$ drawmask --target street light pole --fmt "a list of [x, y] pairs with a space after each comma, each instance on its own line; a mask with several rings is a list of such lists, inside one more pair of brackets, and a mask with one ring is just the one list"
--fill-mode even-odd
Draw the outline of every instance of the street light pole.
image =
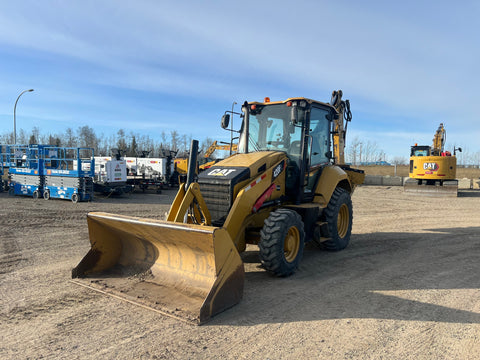
[[16, 144], [16, 107], [19, 99], [24, 93], [28, 92], [32, 92], [35, 90], [33, 89], [28, 89], [30, 90], [26, 90], [20, 93], [21, 94], [17, 97], [14, 108], [14, 144]]

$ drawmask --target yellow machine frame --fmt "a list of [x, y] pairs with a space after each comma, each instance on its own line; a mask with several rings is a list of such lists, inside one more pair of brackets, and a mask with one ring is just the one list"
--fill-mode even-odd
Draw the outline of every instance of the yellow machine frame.
[[433, 139], [433, 144], [431, 147], [424, 145], [420, 146], [415, 144], [411, 149], [409, 176], [404, 188], [406, 192], [412, 192], [433, 195], [448, 195], [457, 196], [458, 182], [456, 179], [456, 156], [444, 150], [446, 139], [446, 131], [442, 122], [436, 132]]
[[[288, 150], [260, 150], [250, 151], [238, 145], [239, 152], [219, 162], [196, 176], [198, 142], [193, 140], [189, 158], [186, 184], [181, 184], [165, 221], [102, 213], [89, 213], [87, 217], [91, 249], [72, 271], [74, 281], [102, 292], [112, 294], [171, 316], [201, 324], [216, 314], [238, 303], [243, 295], [244, 269], [240, 255], [248, 243], [259, 245], [260, 258], [266, 270], [278, 276], [288, 276], [294, 273], [301, 259], [305, 240], [313, 240], [329, 250], [341, 250], [348, 245], [352, 224], [351, 194], [357, 185], [363, 183], [364, 173], [344, 164], [344, 153], [346, 124], [351, 118], [348, 101], [343, 101], [341, 91], [334, 91], [331, 103], [324, 103], [304, 98], [291, 98], [281, 102], [245, 102], [242, 108], [244, 115], [243, 136], [247, 136], [250, 112], [257, 108], [272, 109], [271, 105], [281, 104], [280, 108], [284, 117], [284, 129], [295, 131], [301, 129], [300, 159], [292, 160]], [[330, 162], [310, 167], [308, 154], [312, 152], [312, 137], [310, 133], [308, 111], [313, 106], [323, 109], [329, 126], [327, 130], [332, 139], [333, 152], [325, 152]], [[305, 109], [304, 118], [299, 122], [296, 107]], [[297, 180], [298, 187], [286, 184], [291, 180]], [[229, 123], [222, 119], [222, 126]], [[264, 131], [268, 131], [266, 120]]]

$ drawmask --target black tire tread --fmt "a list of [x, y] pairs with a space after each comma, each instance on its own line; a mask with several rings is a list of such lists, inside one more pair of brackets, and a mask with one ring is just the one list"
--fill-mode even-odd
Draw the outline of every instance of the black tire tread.
[[[278, 209], [272, 212], [264, 222], [264, 226], [260, 232], [261, 238], [259, 245], [261, 262], [265, 269], [276, 276], [283, 277], [289, 276], [293, 274], [298, 266], [303, 254], [304, 241], [305, 235], [303, 222], [300, 215], [293, 210], [285, 209]], [[285, 259], [283, 245], [286, 232], [292, 225], [296, 226], [300, 233], [301, 242], [297, 257], [292, 263], [288, 263]]]
[[[347, 190], [337, 187], [334, 191], [327, 207], [324, 212], [324, 219], [327, 223], [329, 233], [328, 236], [330, 239], [319, 244], [321, 248], [330, 251], [340, 251], [347, 247], [350, 240], [353, 217], [352, 204], [350, 194]], [[338, 236], [337, 226], [338, 208], [343, 202], [346, 202], [349, 208], [350, 220], [349, 228], [347, 233], [343, 239]]]

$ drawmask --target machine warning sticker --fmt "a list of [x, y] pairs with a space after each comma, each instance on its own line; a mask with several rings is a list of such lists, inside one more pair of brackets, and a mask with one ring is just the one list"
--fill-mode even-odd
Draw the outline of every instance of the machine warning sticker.
[[426, 170], [433, 171], [437, 171], [439, 169], [439, 165], [437, 163], [433, 162], [425, 162], [423, 165], [423, 169]]

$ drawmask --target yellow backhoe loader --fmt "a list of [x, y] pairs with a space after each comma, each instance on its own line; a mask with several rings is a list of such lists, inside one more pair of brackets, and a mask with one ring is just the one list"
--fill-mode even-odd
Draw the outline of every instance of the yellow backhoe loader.
[[216, 142], [218, 141], [214, 141], [205, 152], [203, 156], [203, 163], [199, 163], [199, 171], [203, 171], [210, 168], [212, 166], [216, 163], [222, 159], [212, 159], [211, 157], [213, 153], [217, 150], [219, 150], [230, 151], [230, 155], [238, 151], [238, 144], [232, 144], [228, 143], [220, 144]]
[[[294, 274], [301, 260], [305, 242], [314, 241], [327, 250], [336, 251], [345, 248], [350, 240], [352, 225], [352, 208], [351, 195], [357, 185], [363, 183], [364, 173], [344, 164], [344, 154], [346, 127], [351, 118], [349, 100], [342, 100], [342, 91], [334, 91], [330, 104], [305, 98], [290, 98], [284, 101], [272, 102], [267, 98], [262, 102], [244, 102], [240, 116], [243, 120], [239, 134], [237, 153], [215, 164], [207, 170], [195, 175], [198, 141], [192, 141], [186, 184], [181, 185], [165, 221], [95, 212], [87, 214], [91, 250], [71, 272], [75, 282], [156, 310], [168, 315], [200, 324], [210, 319], [214, 315], [238, 303], [242, 298], [244, 282], [244, 268], [240, 253], [245, 250], [247, 244], [257, 244], [262, 265], [271, 274], [282, 277]], [[231, 112], [227, 111], [222, 118], [222, 127], [227, 130]]]
[[454, 148], [454, 156], [450, 152], [444, 150], [446, 139], [446, 131], [442, 122], [435, 133], [432, 146], [415, 144], [411, 149], [409, 175], [409, 179], [404, 183], [404, 192], [433, 196], [449, 196], [456, 197], [458, 192], [458, 180], [456, 180], [456, 151], [462, 151], [462, 148]]
[[[223, 145], [216, 142], [218, 141], [214, 141], [205, 152], [202, 158], [198, 162], [198, 166], [197, 173], [205, 170], [209, 168], [219, 161], [221, 159], [212, 159], [211, 156], [216, 150], [225, 150], [230, 151], [230, 153], [237, 151], [237, 144], [230, 145], [229, 143]], [[188, 164], [189, 156], [185, 155], [174, 159], [174, 173], [180, 180], [185, 178], [188, 170]]]

